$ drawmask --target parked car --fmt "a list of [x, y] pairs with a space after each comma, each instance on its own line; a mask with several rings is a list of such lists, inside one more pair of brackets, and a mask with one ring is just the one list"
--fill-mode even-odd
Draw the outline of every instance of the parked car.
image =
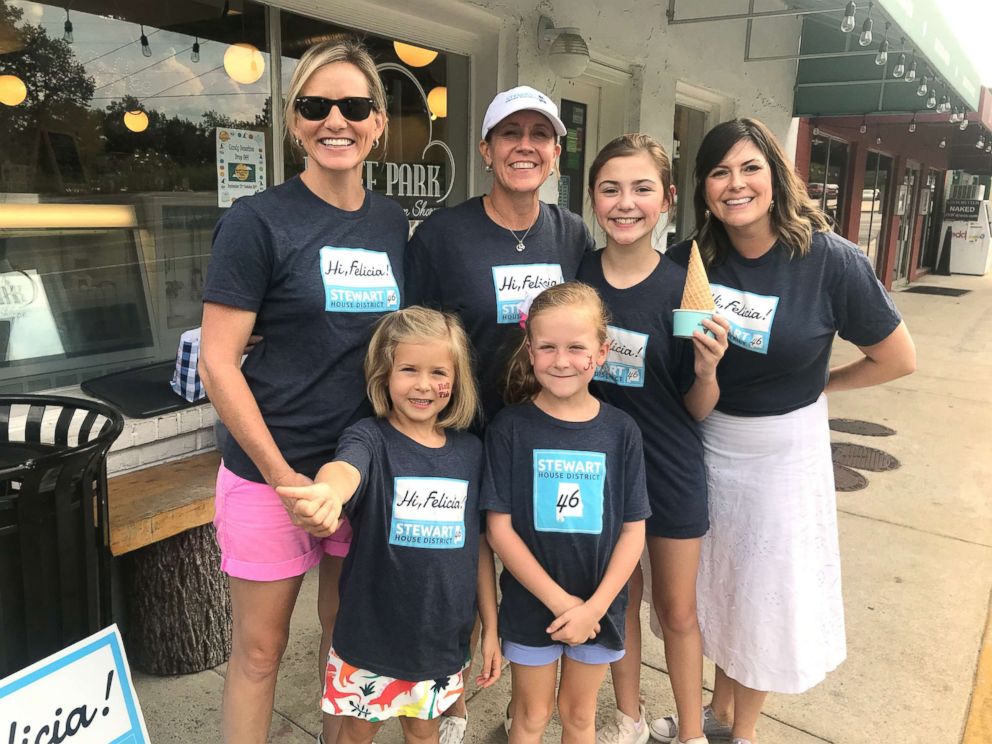
[[[807, 183], [807, 192], [811, 199], [819, 199], [823, 197], [824, 193], [824, 184], [820, 182]], [[826, 194], [828, 198], [836, 198], [839, 193], [839, 187], [837, 184], [829, 183], [826, 186]]]

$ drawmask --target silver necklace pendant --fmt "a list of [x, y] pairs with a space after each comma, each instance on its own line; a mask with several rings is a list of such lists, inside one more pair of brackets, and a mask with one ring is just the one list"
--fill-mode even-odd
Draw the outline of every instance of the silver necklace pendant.
[[519, 240], [516, 246], [516, 251], [519, 252], [523, 252], [525, 249], [525, 245], [522, 240]]

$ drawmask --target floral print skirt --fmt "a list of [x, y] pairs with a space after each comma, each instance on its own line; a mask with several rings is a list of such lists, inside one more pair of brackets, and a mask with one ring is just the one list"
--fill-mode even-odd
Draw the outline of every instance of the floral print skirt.
[[381, 722], [394, 717], [404, 716], [428, 720], [435, 718], [453, 704], [464, 691], [463, 672], [433, 680], [417, 681], [400, 680], [350, 665], [339, 656], [333, 648], [329, 651], [322, 701], [322, 711], [332, 715], [342, 715], [360, 718], [372, 722]]

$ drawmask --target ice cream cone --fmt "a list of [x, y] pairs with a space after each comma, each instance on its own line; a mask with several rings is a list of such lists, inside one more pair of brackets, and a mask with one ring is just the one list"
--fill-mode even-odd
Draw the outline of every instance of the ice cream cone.
[[688, 271], [680, 309], [703, 310], [712, 312], [716, 309], [707, 276], [697, 244], [693, 240], [688, 265]]

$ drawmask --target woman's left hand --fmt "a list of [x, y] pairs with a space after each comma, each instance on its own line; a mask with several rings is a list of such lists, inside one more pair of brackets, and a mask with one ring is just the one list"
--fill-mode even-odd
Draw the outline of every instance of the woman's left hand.
[[694, 332], [692, 340], [695, 358], [694, 363], [694, 371], [697, 379], [707, 380], [715, 379], [717, 365], [724, 355], [728, 347], [729, 322], [721, 316], [714, 314], [711, 319], [704, 319], [701, 324], [715, 335], [712, 337], [697, 330]]

